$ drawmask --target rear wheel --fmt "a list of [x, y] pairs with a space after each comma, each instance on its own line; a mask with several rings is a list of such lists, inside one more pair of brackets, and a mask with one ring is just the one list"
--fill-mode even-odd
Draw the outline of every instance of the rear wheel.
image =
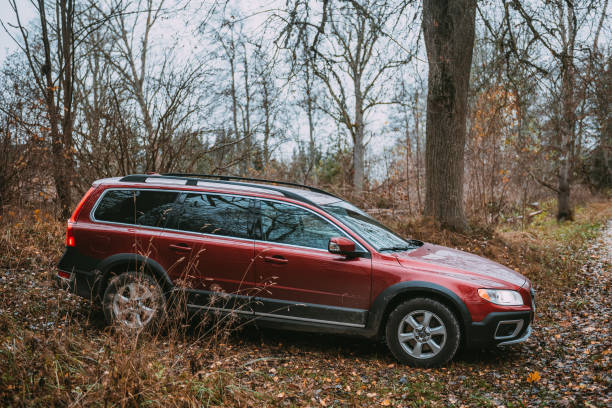
[[428, 298], [416, 298], [400, 304], [390, 313], [386, 327], [386, 339], [389, 349], [399, 361], [417, 367], [429, 367], [443, 365], [454, 357], [460, 342], [460, 328], [456, 317], [446, 306], [439, 302]]
[[152, 276], [138, 272], [126, 272], [112, 278], [104, 293], [103, 302], [104, 315], [108, 324], [115, 325], [121, 328], [133, 331], [158, 327], [166, 317], [167, 301], [159, 284]]

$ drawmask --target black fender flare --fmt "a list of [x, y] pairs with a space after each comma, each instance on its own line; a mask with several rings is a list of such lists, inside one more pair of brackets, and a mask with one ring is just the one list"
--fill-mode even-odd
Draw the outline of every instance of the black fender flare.
[[375, 329], [378, 332], [383, 322], [388, 305], [399, 296], [412, 293], [421, 293], [430, 294], [443, 299], [450, 303], [458, 313], [461, 320], [461, 324], [466, 332], [470, 329], [472, 318], [464, 302], [451, 290], [443, 286], [431, 282], [423, 281], [405, 281], [394, 284], [382, 291], [376, 298], [372, 304], [368, 318], [367, 327]]
[[105, 287], [110, 276], [110, 272], [116, 267], [120, 265], [126, 265], [134, 270], [136, 270], [142, 266], [143, 266], [153, 274], [167, 291], [171, 291], [174, 286], [169, 276], [163, 267], [159, 263], [152, 259], [139, 254], [131, 253], [119, 253], [104, 259], [97, 265], [97, 269], [101, 272], [101, 278], [99, 288], [99, 292]]

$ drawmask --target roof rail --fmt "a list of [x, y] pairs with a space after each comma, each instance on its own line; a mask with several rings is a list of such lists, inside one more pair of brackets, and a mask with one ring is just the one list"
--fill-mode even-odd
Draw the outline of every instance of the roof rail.
[[[135, 174], [122, 177], [119, 181], [124, 182], [140, 182], [144, 183], [149, 179], [168, 179], [185, 180], [187, 185], [192, 186], [196, 186], [199, 181], [206, 181], [214, 183], [245, 186], [253, 186], [244, 182], [247, 181], [259, 182], [283, 185], [304, 188], [314, 192], [328, 195], [340, 199], [336, 196], [323, 190], [308, 186], [301, 185], [296, 183], [284, 182], [279, 182], [271, 180], [231, 176], [223, 176], [200, 174], [165, 173], [163, 174]], [[289, 198], [308, 203], [312, 205], [317, 206], [314, 202], [300, 195], [293, 192], [283, 190], [272, 185], [270, 186], [261, 186], [270, 190], [278, 192]]]
[[306, 185], [296, 183], [256, 178], [233, 176], [190, 173], [162, 173], [161, 176], [194, 178], [211, 179], [217, 179], [223, 181], [233, 181], [231, 180], [265, 183], [295, 187], [301, 188], [338, 198], [340, 198], [324, 190]]

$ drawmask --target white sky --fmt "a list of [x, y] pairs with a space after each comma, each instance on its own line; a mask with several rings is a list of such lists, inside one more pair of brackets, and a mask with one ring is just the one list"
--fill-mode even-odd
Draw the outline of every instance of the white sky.
[[[4, 62], [6, 56], [12, 52], [16, 51], [18, 47], [2, 27], [0, 27], [0, 67]], [[27, 26], [36, 16], [36, 10], [30, 1], [26, 0], [17, 0], [18, 8], [21, 21]], [[8, 0], [0, 0], [0, 21], [6, 25], [16, 23], [15, 15], [8, 3]], [[16, 31], [10, 30], [14, 33]]]
[[[227, 3], [213, 0], [167, 0], [168, 5], [175, 2], [187, 4], [187, 10], [175, 18], [171, 18], [158, 26], [155, 34], [158, 44], [166, 42], [178, 44], [175, 50], [179, 59], [190, 57], [202, 52], [206, 46], [195, 31], [211, 4], [225, 5], [227, 14], [231, 14], [230, 10], [239, 10], [243, 16], [249, 16], [243, 21], [245, 32], [256, 33], [265, 36], [276, 35], [271, 31], [266, 32], [264, 28], [267, 19], [274, 10], [281, 9], [285, 6], [285, 0], [231, 0]], [[382, 108], [369, 118], [367, 133], [374, 136], [367, 150], [377, 155], [393, 144], [393, 140], [386, 140], [382, 130], [388, 117]], [[30, 0], [16, 0], [22, 22], [27, 26], [38, 23], [36, 10]], [[4, 29], [0, 27], [0, 67], [9, 54], [19, 49]], [[0, 0], [0, 19], [5, 25], [14, 24], [16, 20], [13, 11], [10, 7], [7, 0]], [[426, 65], [424, 61], [416, 62], [412, 69], [412, 75], [417, 75], [426, 79]], [[281, 155], [286, 157], [294, 147], [293, 143], [283, 144]], [[605, 29], [599, 42], [606, 44], [608, 37], [609, 31]], [[306, 128], [299, 123], [295, 130], [299, 133], [306, 133]], [[424, 50], [419, 50], [420, 59], [425, 60]], [[19, 38], [19, 33], [9, 27], [12, 33]], [[608, 4], [608, 17], [611, 8], [612, 4]]]

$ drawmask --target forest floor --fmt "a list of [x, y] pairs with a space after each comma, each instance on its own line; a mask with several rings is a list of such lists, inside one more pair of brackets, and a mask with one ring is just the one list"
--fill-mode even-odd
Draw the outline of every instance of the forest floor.
[[250, 326], [229, 331], [218, 325], [178, 327], [162, 334], [127, 337], [105, 327], [101, 312], [85, 300], [56, 289], [52, 282], [56, 263], [63, 250], [65, 224], [52, 220], [44, 211], [8, 210], [0, 221], [0, 406], [325, 406], [482, 406], [505, 407], [540, 406], [612, 406], [611, 290], [612, 258], [612, 201], [597, 200], [577, 209], [575, 222], [558, 224], [547, 209], [525, 228], [505, 224], [492, 229], [474, 230], [466, 235], [441, 231], [423, 220], [387, 219], [396, 229], [413, 237], [481, 254], [516, 269], [532, 280], [537, 292], [537, 316], [532, 337], [525, 343], [500, 349], [462, 353], [444, 368], [416, 369], [397, 364], [383, 344], [352, 338], [265, 330]]

